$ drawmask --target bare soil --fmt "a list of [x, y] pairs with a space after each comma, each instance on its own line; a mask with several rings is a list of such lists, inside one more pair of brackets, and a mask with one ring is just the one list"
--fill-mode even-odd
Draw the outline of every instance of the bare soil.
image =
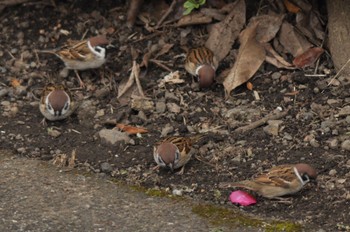
[[[217, 83], [208, 89], [199, 89], [183, 68], [184, 57], [176, 56], [185, 53], [180, 47], [180, 34], [186, 28], [166, 27], [161, 29], [159, 33], [147, 39], [143, 37], [151, 34], [138, 24], [131, 30], [125, 26], [127, 7], [120, 1], [64, 1], [56, 1], [58, 7], [42, 4], [31, 4], [6, 8], [0, 16], [0, 60], [1, 94], [1, 108], [0, 123], [1, 137], [0, 148], [13, 149], [18, 155], [45, 160], [52, 160], [63, 155], [70, 156], [75, 149], [76, 155], [76, 165], [97, 172], [102, 172], [128, 184], [172, 193], [176, 190], [187, 197], [206, 201], [231, 208], [236, 207], [227, 200], [232, 189], [218, 189], [219, 182], [236, 181], [250, 178], [258, 172], [280, 164], [305, 162], [312, 165], [320, 172], [316, 184], [309, 184], [300, 192], [290, 198], [293, 204], [282, 204], [256, 196], [259, 203], [250, 207], [241, 207], [241, 211], [262, 217], [291, 220], [302, 224], [307, 232], [322, 229], [326, 231], [349, 230], [350, 212], [350, 165], [349, 148], [346, 143], [350, 138], [349, 132], [350, 114], [346, 109], [350, 102], [349, 84], [344, 83], [328, 86], [324, 77], [307, 77], [304, 73], [312, 73], [314, 69], [293, 71], [279, 70], [269, 65], [263, 65], [251, 81], [261, 100], [256, 100], [252, 92], [242, 86], [233, 91], [231, 99], [225, 101], [223, 86]], [[47, 126], [40, 125], [42, 118], [38, 106], [37, 91], [50, 81], [46, 74], [58, 72], [64, 67], [58, 58], [48, 55], [37, 57], [33, 49], [55, 48], [69, 38], [80, 39], [85, 32], [87, 37], [111, 27], [116, 30], [111, 36], [117, 49], [109, 54], [108, 62], [101, 69], [79, 72], [87, 86], [87, 90], [74, 90], [79, 85], [73, 71], [62, 81], [71, 88], [72, 93], [85, 102], [71, 118], [58, 122], [48, 122]], [[132, 65], [131, 46], [140, 53], [139, 63], [151, 44], [158, 44], [160, 40], [175, 45], [168, 53], [158, 58], [173, 70], [179, 70], [186, 80], [183, 84], [158, 87], [158, 81], [168, 73], [151, 62], [141, 82], [144, 92], [156, 105], [150, 109], [132, 109], [130, 104], [124, 104], [117, 99], [117, 89], [122, 80], [128, 78]], [[153, 144], [158, 141], [164, 128], [170, 131], [166, 135], [188, 135], [192, 132], [209, 131], [207, 136], [197, 146], [199, 153], [187, 164], [183, 175], [177, 175], [167, 170], [154, 171]], [[150, 132], [139, 137], [131, 134], [132, 141], [126, 144], [122, 142], [113, 145], [103, 142], [97, 133], [104, 128], [111, 129], [110, 120], [126, 124], [145, 127]], [[233, 131], [238, 127], [262, 118], [279, 107], [284, 111], [290, 109], [284, 118], [277, 135], [271, 135], [263, 129], [266, 125], [241, 133]], [[198, 46], [204, 43], [206, 36], [204, 26], [193, 26], [187, 40], [188, 46]], [[330, 57], [324, 54], [320, 61], [320, 69], [333, 69]], [[218, 73], [230, 65], [226, 59], [219, 68]], [[21, 82], [21, 87], [12, 88], [14, 78]], [[52, 136], [52, 129], [61, 132], [58, 137]], [[169, 102], [181, 107], [177, 113]], [[67, 37], [60, 30], [71, 32]], [[160, 106], [163, 102], [167, 106], [162, 110]]]

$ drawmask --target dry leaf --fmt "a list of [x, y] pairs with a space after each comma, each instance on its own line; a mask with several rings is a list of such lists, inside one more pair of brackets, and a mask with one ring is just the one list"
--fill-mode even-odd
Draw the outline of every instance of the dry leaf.
[[257, 28], [256, 40], [261, 43], [269, 42], [271, 40], [275, 37], [277, 33], [280, 29], [284, 16], [285, 15], [261, 15], [259, 16], [251, 17], [248, 27], [252, 24], [258, 22], [259, 24]]
[[154, 59], [157, 59], [158, 57], [163, 55], [169, 52], [169, 50], [175, 45], [173, 44], [165, 43], [167, 44], [162, 45], [162, 48], [155, 57]]
[[21, 85], [18, 79], [15, 78], [11, 80], [11, 83], [12, 87], [16, 88], [17, 87]]
[[247, 82], [246, 85], [247, 89], [251, 91], [253, 90], [253, 84], [251, 82]]
[[130, 3], [129, 8], [127, 14], [127, 21], [126, 23], [129, 28], [133, 27], [133, 26], [135, 22], [140, 9], [144, 1], [142, 0], [131, 0]]
[[229, 52], [230, 52], [231, 48], [243, 27], [245, 23], [246, 13], [246, 6], [244, 0], [239, 0], [234, 3], [231, 3], [233, 7], [231, 12], [228, 14], [224, 20], [211, 26], [211, 29], [209, 33], [209, 37], [205, 44], [206, 47], [213, 51], [218, 61], [219, 62], [226, 57]]
[[139, 127], [135, 127], [128, 125], [118, 123], [116, 126], [116, 127], [125, 132], [129, 134], [147, 133], [148, 133], [148, 130], [145, 128]]
[[296, 67], [301, 68], [307, 67], [311, 65], [323, 54], [324, 50], [323, 48], [319, 47], [315, 47], [311, 48], [302, 54], [296, 57], [293, 61], [293, 63]]
[[279, 39], [280, 43], [282, 44], [286, 51], [290, 53], [295, 57], [303, 53], [309, 49], [313, 45], [307, 41], [303, 36], [298, 33], [292, 25], [286, 22], [284, 22], [281, 27]]
[[193, 25], [208, 24], [212, 22], [212, 17], [202, 14], [204, 13], [198, 12], [194, 12], [189, 15], [184, 16], [177, 22], [176, 26], [179, 27], [189, 26]]
[[240, 42], [241, 44], [238, 53], [237, 59], [233, 67], [230, 71], [228, 75], [225, 79], [223, 83], [225, 90], [225, 95], [228, 99], [230, 92], [238, 86], [249, 80], [256, 72], [259, 68], [265, 59], [265, 50], [261, 44], [255, 39], [258, 22], [243, 30], [240, 36]]
[[183, 79], [181, 79], [179, 72], [180, 71], [174, 71], [176, 72], [171, 72], [162, 79], [158, 85], [160, 87], [166, 86], [165, 85], [165, 83], [176, 84], [184, 83], [186, 81]]
[[287, 0], [284, 0], [284, 4], [286, 8], [288, 11], [289, 12], [296, 14], [297, 13], [302, 10], [301, 9], [300, 7], [299, 7]]
[[295, 67], [284, 59], [283, 57], [279, 55], [269, 43], [265, 43], [264, 46], [265, 50], [267, 51], [266, 58], [265, 60], [269, 63], [273, 65], [278, 68], [293, 69], [295, 69]]

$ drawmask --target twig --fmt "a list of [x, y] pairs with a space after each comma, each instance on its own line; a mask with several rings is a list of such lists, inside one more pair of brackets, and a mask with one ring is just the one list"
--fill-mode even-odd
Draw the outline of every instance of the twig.
[[199, 161], [214, 168], [216, 168], [216, 165], [210, 163], [203, 160], [198, 157], [198, 155], [195, 155], [195, 158]]
[[350, 61], [350, 59], [348, 59], [348, 60], [342, 67], [338, 72], [331, 80], [328, 84], [327, 86], [330, 86], [334, 80], [335, 79], [336, 79], [347, 65]]
[[275, 113], [271, 113], [266, 116], [265, 117], [250, 124], [245, 126], [240, 127], [234, 130], [234, 132], [239, 133], [244, 133], [265, 124], [266, 122], [270, 120], [274, 120], [282, 118], [288, 114], [289, 110], [285, 110], [287, 111]]
[[141, 97], [145, 97], [141, 84], [139, 78], [140, 68], [138, 64], [137, 65], [136, 61], [133, 61], [133, 70], [135, 78], [136, 83], [138, 88], [139, 94], [140, 92]]
[[324, 77], [328, 76], [328, 74], [304, 74], [305, 77]]
[[159, 60], [151, 59], [149, 61], [155, 64], [161, 68], [162, 68], [167, 71], [170, 72], [172, 72], [172, 70], [165, 65], [160, 62]]
[[161, 26], [164, 21], [169, 15], [173, 10], [177, 2], [177, 0], [173, 0], [170, 6], [167, 11], [158, 22], [155, 28], [156, 29], [157, 29]]
[[134, 82], [135, 76], [133, 70], [135, 69], [132, 69], [131, 73], [127, 82], [124, 87], [120, 93], [118, 93], [118, 97], [116, 98], [119, 98], [126, 93], [128, 89], [132, 86]]

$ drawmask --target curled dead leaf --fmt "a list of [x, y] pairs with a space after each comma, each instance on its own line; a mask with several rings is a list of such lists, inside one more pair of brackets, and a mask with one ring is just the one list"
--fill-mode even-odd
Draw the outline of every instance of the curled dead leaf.
[[115, 125], [117, 126], [116, 127], [125, 132], [129, 134], [147, 133], [148, 133], [148, 130], [145, 128], [140, 127], [136, 127], [132, 126], [119, 123]]
[[293, 60], [293, 64], [297, 67], [299, 68], [303, 68], [311, 65], [323, 54], [324, 50], [323, 48], [319, 47], [314, 47], [307, 50], [307, 51], [298, 56]]
[[253, 84], [251, 82], [247, 82], [246, 85], [247, 89], [251, 91], [253, 90]]
[[225, 79], [223, 83], [225, 90], [225, 95], [227, 99], [233, 89], [249, 80], [256, 72], [259, 68], [265, 59], [266, 55], [265, 50], [261, 44], [256, 40], [256, 30], [259, 22], [255, 22], [257, 23], [252, 24], [244, 30], [242, 32], [240, 36], [240, 42], [241, 44], [238, 53], [237, 59], [234, 65]]

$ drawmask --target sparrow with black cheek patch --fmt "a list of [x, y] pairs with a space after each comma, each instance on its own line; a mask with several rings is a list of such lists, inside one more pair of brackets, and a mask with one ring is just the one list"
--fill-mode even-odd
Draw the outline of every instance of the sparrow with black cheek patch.
[[181, 167], [179, 174], [183, 174], [184, 170], [185, 164], [187, 164], [191, 157], [194, 151], [192, 148], [192, 145], [200, 140], [204, 135], [197, 135], [195, 136], [187, 137], [183, 137], [179, 136], [169, 137], [160, 142], [156, 143], [154, 147], [154, 152], [153, 154], [155, 162], [158, 164], [158, 167], [164, 167], [162, 168], [168, 167], [172, 171]]
[[67, 88], [62, 85], [49, 84], [43, 89], [42, 93], [39, 106], [40, 111], [45, 118], [43, 122], [45, 122], [45, 119], [52, 121], [62, 120], [68, 117], [76, 110], [77, 106], [73, 100]]
[[236, 187], [240, 187], [248, 189], [256, 192], [262, 196], [270, 199], [275, 198], [279, 199], [281, 196], [293, 194], [301, 190], [304, 185], [309, 182], [311, 178], [315, 179], [317, 177], [317, 173], [315, 169], [309, 165], [302, 163], [297, 164], [275, 166], [268, 171], [259, 175], [255, 178], [251, 180], [247, 180], [233, 183], [220, 183], [219, 187], [223, 188]]
[[64, 63], [67, 70], [74, 70], [79, 80], [80, 86], [83, 88], [84, 84], [79, 75], [77, 70], [82, 70], [99, 68], [101, 66], [106, 62], [106, 47], [112, 46], [105, 36], [100, 35], [84, 40], [80, 41], [74, 40], [68, 40], [66, 44], [60, 48], [52, 50], [39, 50], [36, 52], [44, 53], [48, 53], [53, 54], [60, 58]]
[[198, 77], [199, 85], [200, 87], [204, 87], [205, 88], [211, 86], [214, 81], [214, 79], [216, 75], [215, 73], [218, 66], [218, 62], [215, 56], [212, 51], [205, 47], [198, 47], [200, 48], [191, 49], [187, 54], [185, 64], [185, 69], [192, 75]]

